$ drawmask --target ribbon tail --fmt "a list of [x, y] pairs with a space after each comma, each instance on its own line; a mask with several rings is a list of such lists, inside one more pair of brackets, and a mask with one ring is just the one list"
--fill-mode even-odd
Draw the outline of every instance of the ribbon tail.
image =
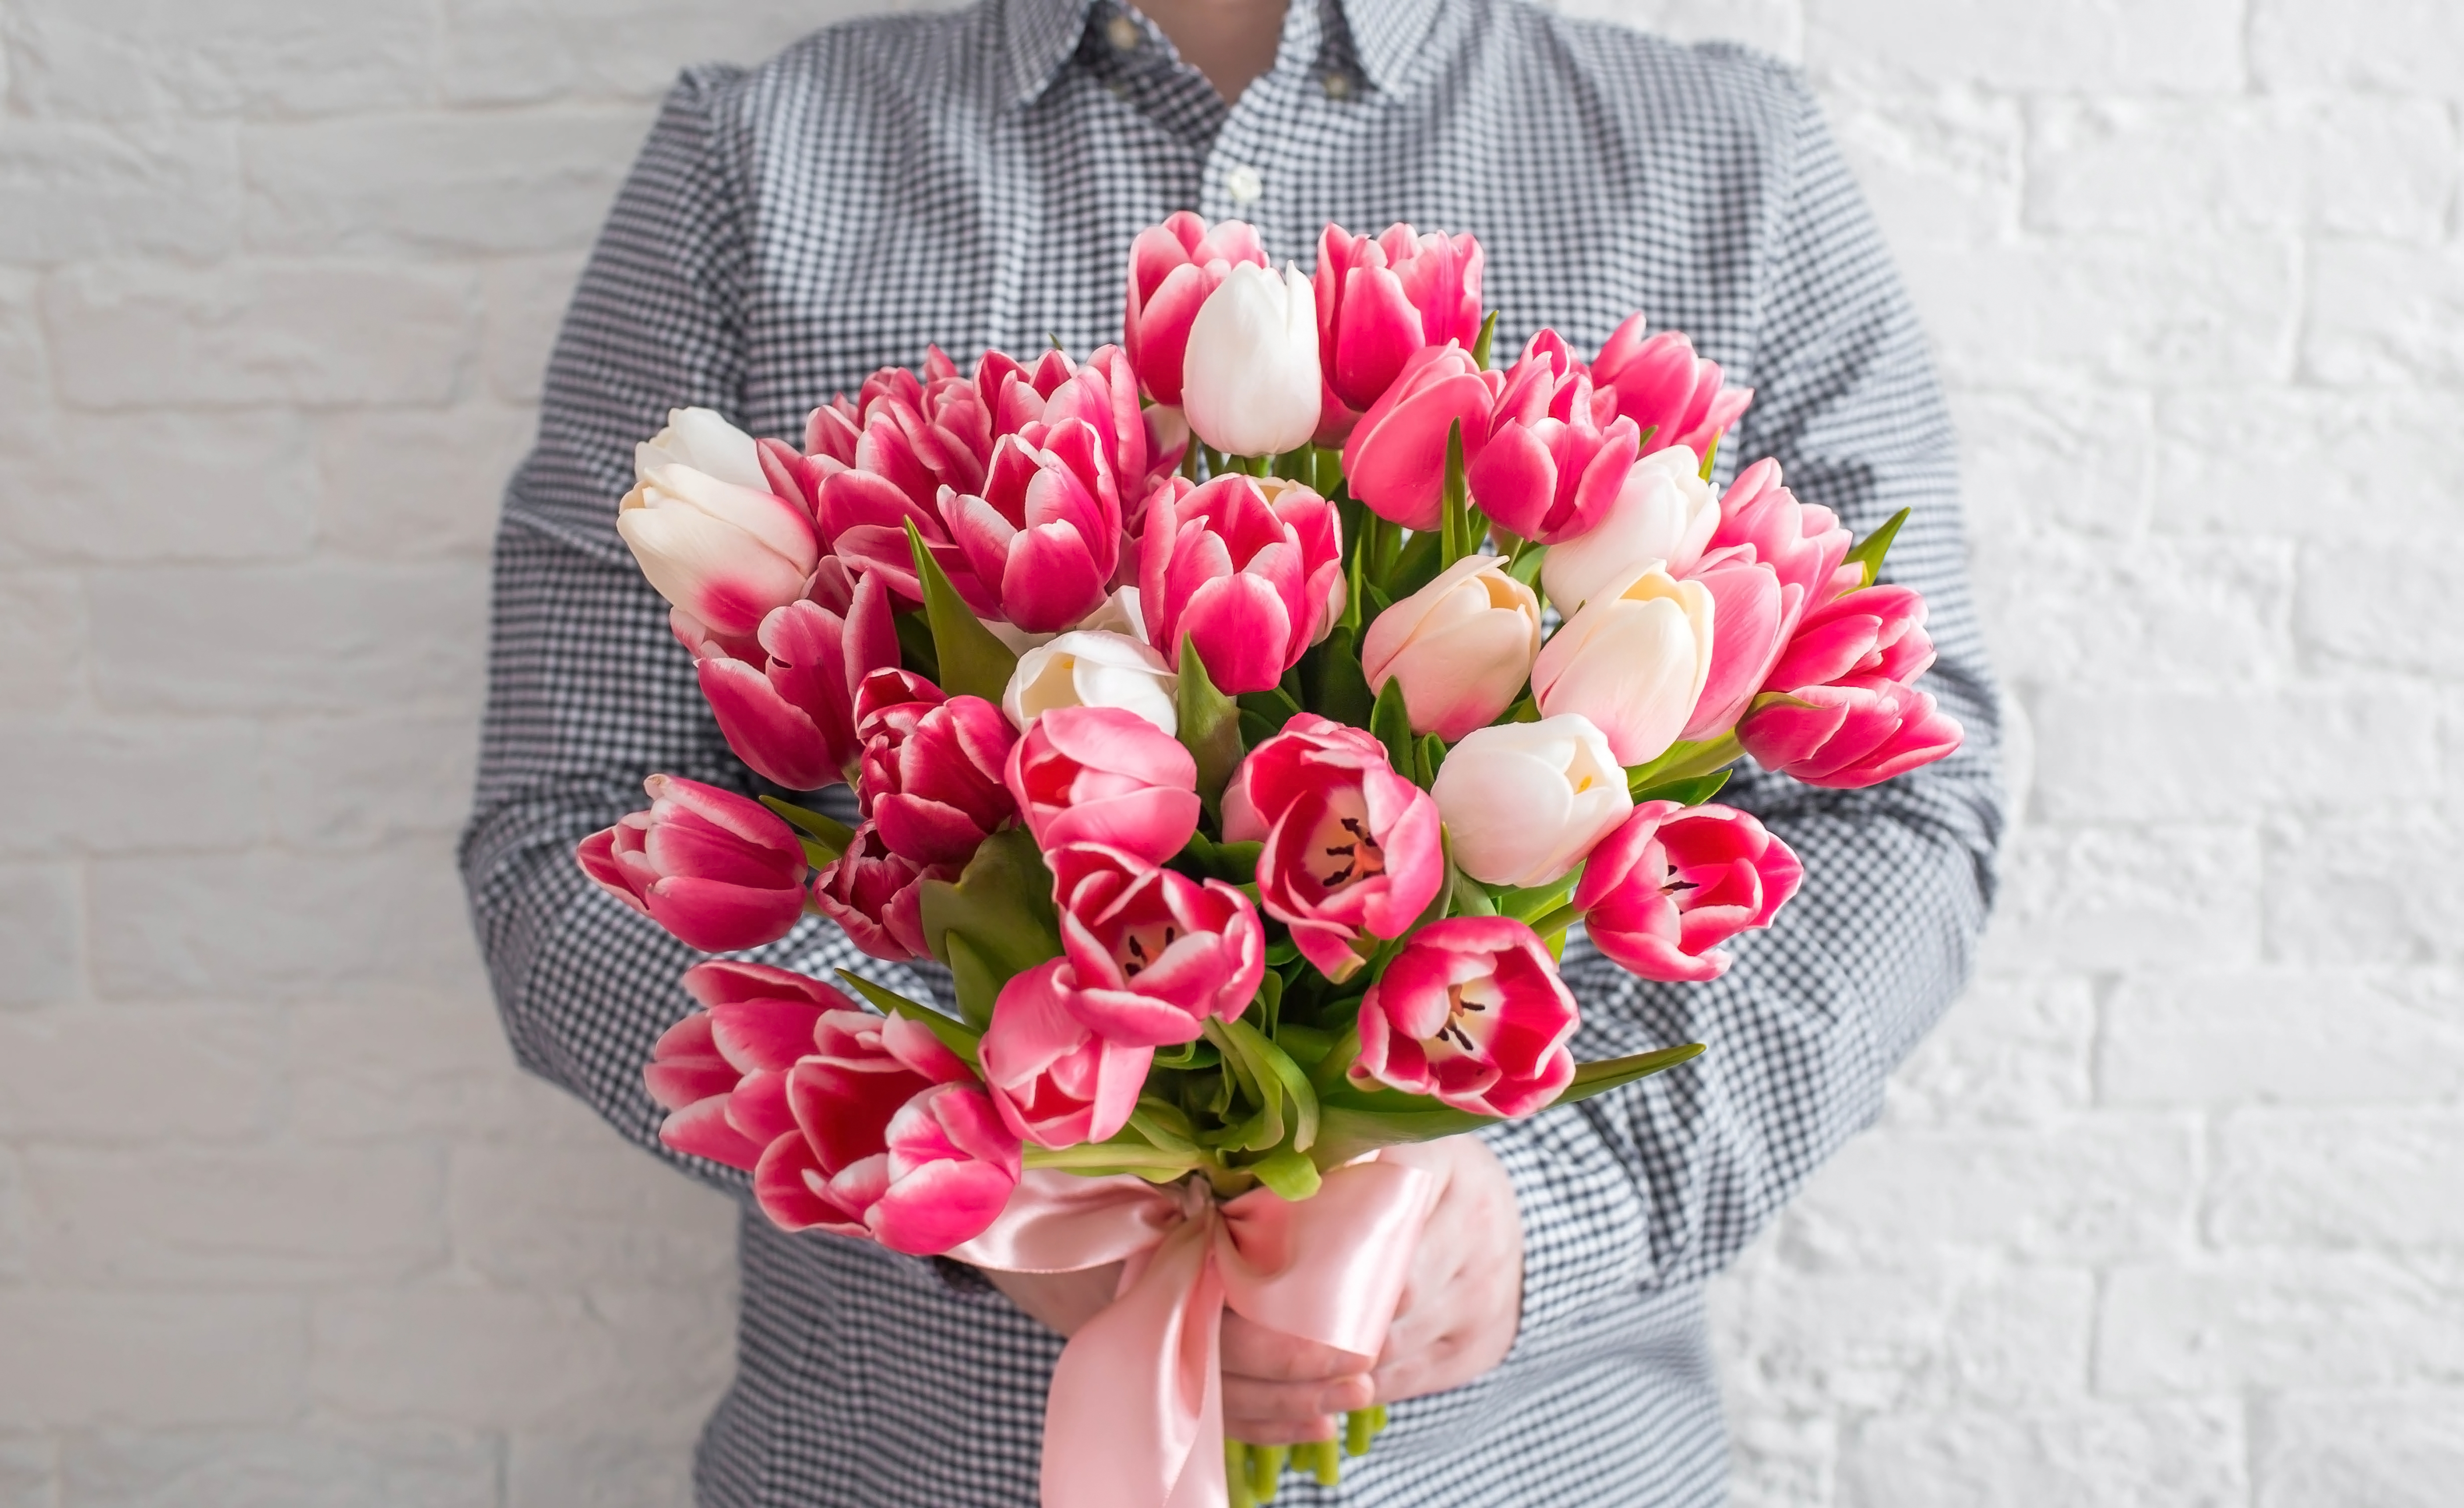
[[[1172, 1231], [1134, 1281], [1072, 1337], [1056, 1365], [1047, 1397], [1041, 1473], [1041, 1501], [1053, 1508], [1180, 1508], [1179, 1484], [1194, 1475], [1201, 1492], [1211, 1472], [1212, 1497], [1187, 1499], [1189, 1504], [1221, 1508], [1224, 1503], [1218, 1344], [1224, 1291], [1214, 1262], [1213, 1219], [1194, 1219]], [[1212, 1449], [1199, 1449], [1211, 1433]]]
[[[1210, 1359], [1205, 1371], [1204, 1394], [1199, 1419], [1199, 1432], [1164, 1508], [1228, 1508], [1220, 1360]], [[1221, 1308], [1219, 1300], [1216, 1326], [1220, 1326]]]

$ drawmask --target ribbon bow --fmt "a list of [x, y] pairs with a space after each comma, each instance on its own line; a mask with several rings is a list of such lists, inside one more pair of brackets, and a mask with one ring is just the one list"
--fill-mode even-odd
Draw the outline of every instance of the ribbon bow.
[[1046, 1508], [1226, 1508], [1220, 1362], [1220, 1320], [1225, 1306], [1260, 1324], [1344, 1350], [1374, 1356], [1379, 1351], [1400, 1298], [1411, 1253], [1437, 1201], [1436, 1181], [1420, 1169], [1372, 1160], [1329, 1171], [1315, 1196], [1294, 1204], [1261, 1187], [1221, 1205], [1201, 1184], [1156, 1188], [1130, 1175], [1089, 1179], [1048, 1169], [1029, 1170], [992, 1228], [948, 1255], [981, 1268], [1046, 1274], [1125, 1263], [1115, 1300], [1073, 1335], [1058, 1361], [1047, 1393], [1040, 1494]]

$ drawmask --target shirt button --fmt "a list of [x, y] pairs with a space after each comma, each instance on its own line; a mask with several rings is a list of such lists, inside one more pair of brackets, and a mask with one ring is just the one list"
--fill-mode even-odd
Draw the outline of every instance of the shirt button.
[[1136, 50], [1142, 45], [1144, 34], [1135, 21], [1128, 15], [1115, 13], [1106, 25], [1106, 33], [1111, 44], [1117, 50], [1125, 52]]
[[1264, 187], [1262, 174], [1255, 167], [1243, 164], [1232, 167], [1226, 175], [1225, 186], [1227, 193], [1234, 202], [1244, 205], [1256, 202], [1263, 195]]
[[1353, 91], [1352, 81], [1347, 75], [1340, 73], [1330, 73], [1323, 78], [1323, 91], [1328, 98], [1338, 100], [1348, 98]]

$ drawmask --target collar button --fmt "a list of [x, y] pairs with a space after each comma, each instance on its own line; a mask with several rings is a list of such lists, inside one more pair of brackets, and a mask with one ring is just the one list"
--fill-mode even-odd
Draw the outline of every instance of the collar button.
[[1232, 167], [1225, 177], [1225, 190], [1234, 202], [1244, 206], [1254, 203], [1262, 197], [1264, 190], [1263, 177], [1259, 170], [1253, 166], [1243, 164]]

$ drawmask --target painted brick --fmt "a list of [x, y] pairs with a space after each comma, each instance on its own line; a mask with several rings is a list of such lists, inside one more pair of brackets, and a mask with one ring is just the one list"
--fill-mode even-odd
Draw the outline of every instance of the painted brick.
[[2102, 1290], [2096, 1352], [2099, 1389], [2126, 1396], [2211, 1392], [2243, 1388], [2366, 1388], [2423, 1384], [2464, 1385], [2464, 1273], [2451, 1257], [2401, 1260], [2371, 1254], [2303, 1256], [2258, 1256], [2194, 1265], [2121, 1267], [2110, 1274]]
[[489, 392], [498, 398], [513, 403], [536, 403], [539, 398], [554, 339], [583, 268], [581, 259], [570, 254], [501, 259], [491, 264], [485, 273], [483, 363]]
[[0, 1006], [21, 1006], [72, 998], [84, 992], [81, 940], [84, 929], [80, 889], [76, 873], [63, 865], [0, 865], [0, 957], [9, 961], [0, 971]]
[[0, 705], [23, 713], [49, 713], [65, 710], [80, 697], [85, 684], [86, 614], [84, 595], [77, 579], [62, 574], [0, 572]]
[[433, 34], [429, 7], [416, 0], [380, 0], [306, 11], [282, 0], [11, 0], [8, 30], [12, 88], [37, 114], [65, 116], [145, 117], [166, 112], [218, 115], [245, 111], [322, 112], [413, 100], [425, 93]]
[[282, 1023], [277, 1014], [264, 1007], [183, 1004], [162, 1007], [72, 1006], [0, 1016], [0, 1136], [63, 1142], [194, 1145], [261, 1135], [274, 1127], [283, 1100]]
[[453, 269], [374, 263], [251, 261], [199, 268], [155, 263], [85, 264], [63, 271], [45, 283], [44, 316], [59, 394], [67, 402], [103, 408], [187, 405], [206, 408], [291, 404], [313, 407], [370, 404], [440, 404], [454, 398], [475, 350], [476, 298], [471, 273]]
[[487, 1437], [422, 1432], [317, 1431], [205, 1432], [173, 1433], [109, 1431], [72, 1438], [64, 1452], [63, 1502], [77, 1508], [326, 1508], [346, 1502], [357, 1508], [495, 1508], [500, 1452]]
[[21, 428], [49, 405], [50, 376], [39, 315], [39, 279], [29, 272], [12, 267], [0, 267], [0, 438], [16, 439]]
[[142, 1151], [36, 1148], [26, 1155], [31, 1265], [35, 1278], [54, 1280], [281, 1288], [301, 1283], [402, 1279], [432, 1270], [445, 1258], [443, 1158], [435, 1148], [396, 1147], [330, 1151], [147, 1148]]
[[2334, 383], [2453, 384], [2464, 379], [2464, 243], [2419, 248], [2363, 241], [2325, 241], [2316, 247], [2309, 261], [2309, 289], [2300, 344], [2301, 364], [2306, 373]]
[[1983, 955], [1989, 968], [2017, 970], [2041, 965], [2069, 969], [2124, 969], [2200, 960], [2216, 967], [2256, 960], [2261, 851], [2255, 833], [2231, 827], [2140, 826], [2123, 829], [2090, 827], [2024, 829], [2005, 852], [2002, 887]]
[[2255, 1430], [2256, 1508], [2305, 1508], [2333, 1503], [2369, 1504], [2373, 1508], [2447, 1508], [2464, 1475], [2464, 1391], [2428, 1393], [2323, 1395], [2296, 1392], [2266, 1399], [2259, 1406]]
[[2083, 1401], [2054, 1408], [1879, 1417], [1861, 1422], [1842, 1443], [1839, 1502], [1843, 1508], [2240, 1508], [2248, 1501], [2241, 1410], [2230, 1402], [2120, 1404]]
[[2339, 545], [2354, 539], [2354, 519], [2367, 516], [2375, 533], [2407, 537], [2455, 533], [2459, 525], [2450, 500], [2464, 491], [2464, 448], [2453, 444], [2453, 394], [2409, 388], [2365, 391], [2240, 389], [2166, 393], [2158, 403], [2156, 464], [2157, 527], [2290, 535]]
[[2464, 955], [2464, 940], [2453, 923], [2464, 901], [2464, 872], [2453, 860], [2458, 840], [2453, 823], [2411, 813], [2376, 820], [2329, 820], [2281, 826], [2270, 834], [2266, 855], [2265, 929], [2270, 954], [2299, 965], [2336, 962], [2364, 966], [2457, 960]]
[[604, 1508], [668, 1508], [692, 1500], [691, 1450], [680, 1442], [630, 1432], [517, 1433], [510, 1442], [505, 1479], [506, 1508], [558, 1508], [585, 1503]]
[[2464, 1248], [2464, 1112], [2451, 1109], [2337, 1109], [2245, 1110], [2224, 1118], [2216, 1132], [2216, 1169], [2202, 1221], [2209, 1238], [2219, 1246], [2395, 1249], [2421, 1247]]
[[11, 120], [0, 127], [0, 260], [39, 265], [76, 257], [146, 255], [210, 257], [225, 254], [238, 244], [238, 159], [234, 132], [228, 126], [151, 121], [121, 125]]
[[308, 1325], [305, 1305], [296, 1297], [274, 1294], [203, 1294], [191, 1292], [115, 1292], [53, 1285], [40, 1289], [0, 1289], [0, 1335], [10, 1338], [9, 1366], [0, 1366], [0, 1414], [19, 1427], [181, 1426], [283, 1423], [293, 1418], [305, 1401]]
[[2289, 626], [2297, 579], [2297, 553], [2288, 542], [2264, 538], [2145, 539], [2124, 548], [2070, 535], [1981, 543], [1976, 552], [1979, 569], [2000, 587], [1985, 595], [1981, 609], [1999, 670], [2018, 686], [2191, 687], [2279, 682], [2295, 670], [2299, 657]]
[[[308, 427], [296, 413], [275, 411], [213, 414], [165, 412], [63, 415], [44, 438], [49, 442], [0, 503], [0, 525], [31, 557], [118, 562], [263, 559], [302, 557], [312, 544], [318, 478]], [[178, 456], [176, 478], [140, 458]]]
[[426, 114], [251, 127], [243, 141], [247, 181], [246, 236], [251, 248], [276, 254], [492, 254], [585, 246], [605, 217], [620, 176], [648, 130], [650, 119], [639, 108], [511, 115], [441, 116]]
[[318, 421], [315, 447], [320, 477], [316, 511], [318, 543], [325, 553], [392, 562], [443, 557], [478, 558], [486, 555], [493, 541], [505, 484], [530, 443], [537, 422], [528, 410], [493, 404], [470, 404], [443, 409], [379, 409], [332, 414]]
[[287, 843], [309, 848], [356, 848], [411, 834], [453, 834], [469, 812], [476, 742], [467, 716], [373, 715], [316, 718], [284, 725], [271, 734], [265, 761], [265, 796], [275, 830]]
[[2453, 576], [2440, 573], [2440, 555], [2396, 539], [2381, 537], [2343, 543], [2323, 543], [2305, 551], [2297, 605], [2297, 625], [2305, 643], [2331, 662], [2450, 676], [2464, 668], [2464, 625], [2453, 611]]
[[0, 719], [0, 851], [17, 855], [226, 849], [250, 845], [262, 836], [265, 823], [255, 775], [258, 732], [253, 724], [219, 720], [101, 722], [85, 719]]
[[453, 1152], [449, 1208], [453, 1249], [458, 1261], [493, 1279], [528, 1287], [552, 1288], [573, 1283], [643, 1283], [723, 1289], [734, 1281], [737, 1205], [724, 1194], [696, 1184], [610, 1135], [593, 1145], [543, 1149], [536, 1147], [462, 1147]]
[[561, 97], [655, 98], [671, 84], [682, 63], [719, 60], [756, 63], [810, 32], [876, 8], [846, 0], [743, 0], [725, 6], [680, 5], [654, 0], [445, 0], [444, 90], [453, 100], [495, 104], [527, 102]]
[[2102, 1099], [2136, 1105], [2271, 1103], [2323, 1104], [2420, 1102], [2464, 1097], [2464, 987], [2445, 972], [2303, 971], [2278, 967], [2230, 972], [2170, 974], [2146, 971], [2121, 980], [2106, 1007], [2098, 1045], [2097, 1080]]
[[2112, 91], [2233, 89], [2242, 82], [2241, 7], [2236, 0], [2183, 0], [2158, 8], [2123, 8], [2089, 0], [2057, 0], [2022, 7], [1978, 4], [1971, 0], [1805, 0], [1807, 62], [1819, 74], [1837, 71], [1911, 83], [1978, 83], [2015, 89], [2073, 88], [2086, 81]]
[[2254, 73], [2272, 86], [2332, 86], [2453, 95], [2464, 73], [2464, 17], [2443, 0], [2254, 0], [2251, 29]]
[[2039, 734], [2037, 789], [2044, 815], [2056, 820], [2233, 820], [2256, 812], [2404, 810], [2436, 798], [2437, 708], [2394, 688], [2129, 692], [2098, 686], [2043, 693], [2031, 709]]
[[2087, 980], [2064, 976], [1990, 976], [1976, 981], [1892, 1077], [1887, 1087], [1886, 1124], [1893, 1126], [2036, 1126], [2051, 1123], [2088, 1104], [2092, 1097], [2091, 1058], [2097, 1035], [2096, 1005]]
[[291, 1113], [298, 1131], [322, 1143], [415, 1136], [508, 1139], [525, 1145], [606, 1136], [605, 1126], [570, 1098], [518, 1073], [483, 988], [440, 998], [386, 994], [373, 1003], [350, 1006], [302, 1005], [293, 1012], [291, 1033], [297, 1071]]
[[[14, 1281], [23, 1279], [28, 1268], [26, 1198], [20, 1160], [14, 1150], [0, 1145], [0, 1281]], [[0, 1463], [8, 1460], [6, 1437], [0, 1437]], [[0, 1488], [0, 1505], [10, 1501], [5, 1490]], [[0, 1484], [7, 1481], [4, 1469], [0, 1469]]]
[[56, 1483], [56, 1449], [50, 1439], [38, 1436], [0, 1437], [0, 1508], [55, 1508]]
[[395, 566], [347, 564], [219, 570], [154, 569], [97, 573], [88, 585], [96, 687], [105, 705], [205, 711], [466, 709], [480, 692], [486, 571], [473, 561]]
[[1554, 8], [1567, 14], [1614, 21], [1684, 41], [1738, 41], [1792, 62], [1802, 59], [1802, 8], [1793, 0], [1561, 0]]
[[2062, 531], [2105, 540], [2141, 534], [2148, 518], [2152, 404], [2145, 394], [2057, 388], [2021, 392], [1962, 391], [1949, 395], [1959, 430], [1964, 503], [1970, 531], [1985, 540]]

